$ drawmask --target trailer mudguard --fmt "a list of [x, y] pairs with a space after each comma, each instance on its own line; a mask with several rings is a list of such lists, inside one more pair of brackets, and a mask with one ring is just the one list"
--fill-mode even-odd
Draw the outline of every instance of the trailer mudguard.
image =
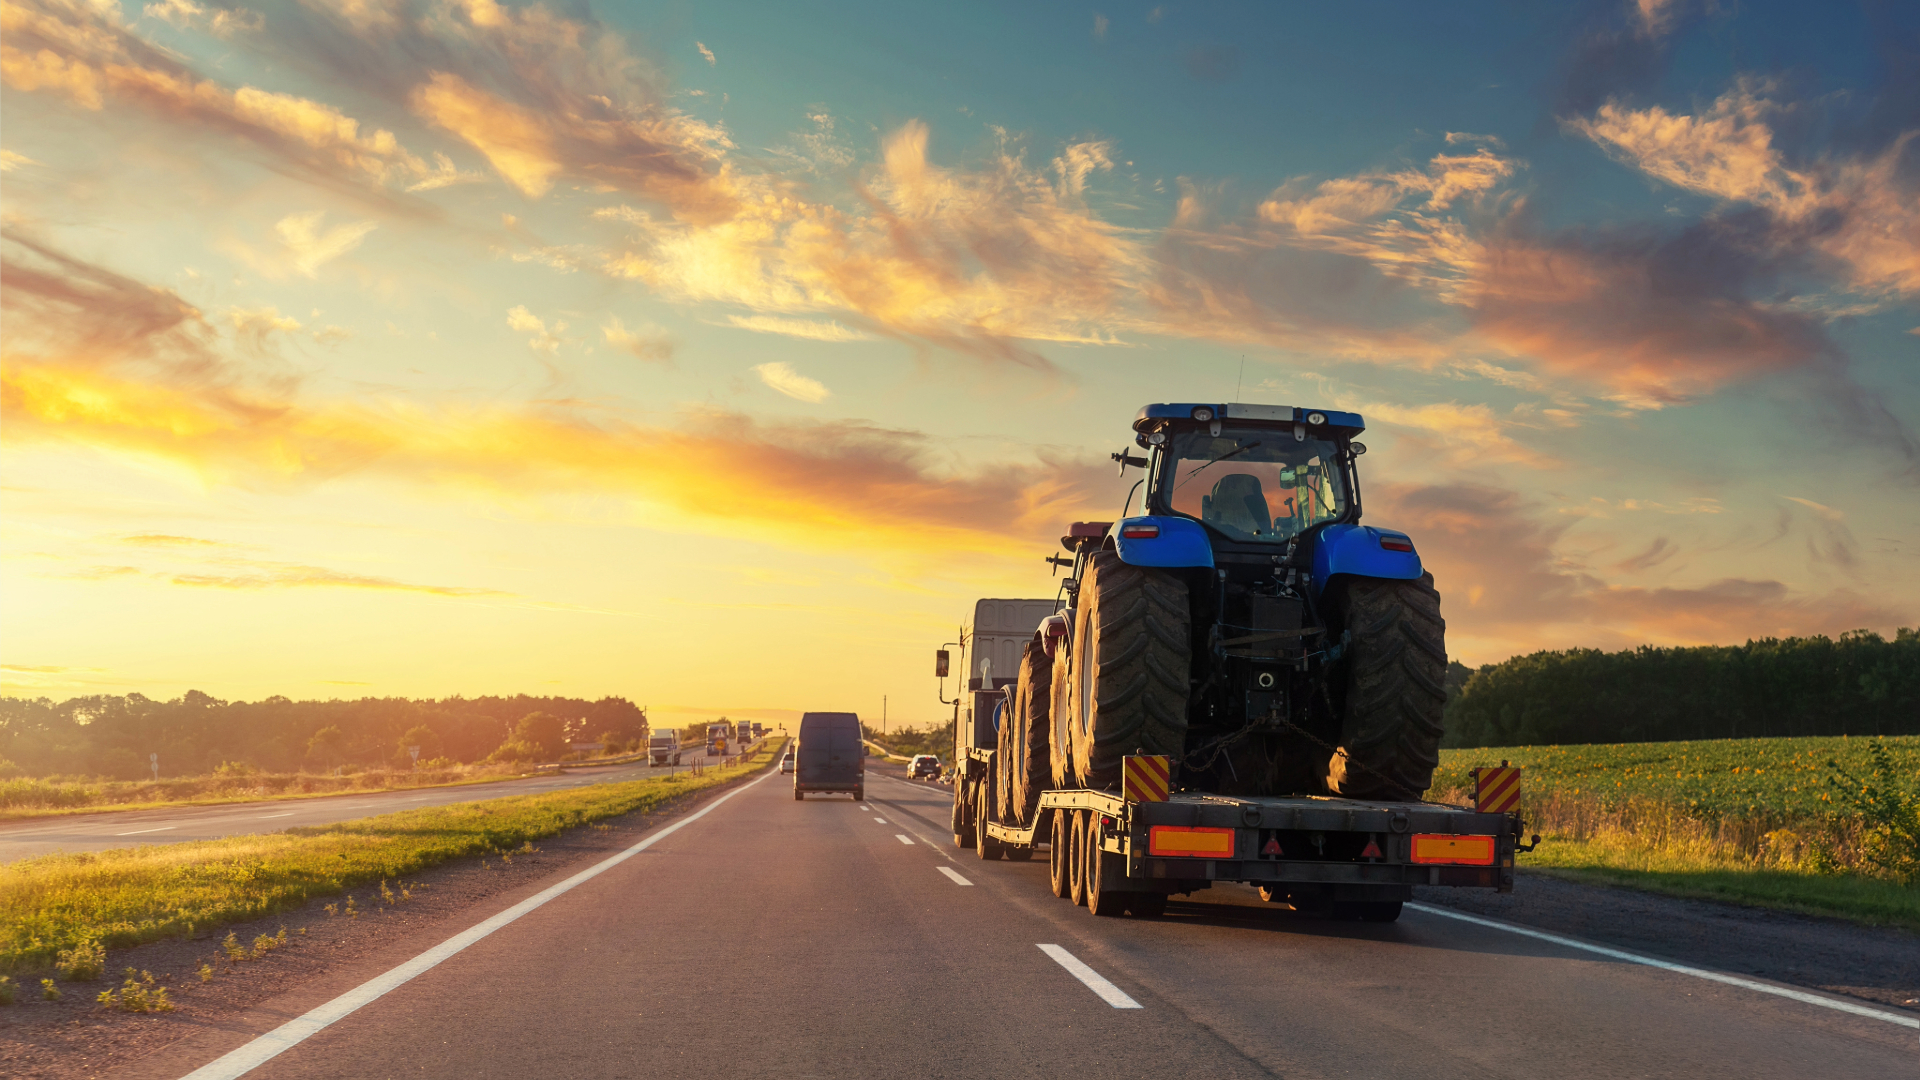
[[1162, 515], [1150, 515], [1127, 518], [1115, 523], [1112, 529], [1116, 551], [1123, 563], [1138, 566], [1170, 568], [1214, 568], [1213, 548], [1204, 527], [1190, 518]]
[[[1336, 574], [1396, 580], [1419, 579], [1423, 572], [1422, 562], [1409, 537], [1400, 531], [1348, 524], [1334, 524], [1322, 529], [1318, 534], [1313, 557], [1313, 582], [1316, 595], [1323, 590]], [[1406, 550], [1396, 550], [1383, 546], [1383, 542], [1405, 546]]]

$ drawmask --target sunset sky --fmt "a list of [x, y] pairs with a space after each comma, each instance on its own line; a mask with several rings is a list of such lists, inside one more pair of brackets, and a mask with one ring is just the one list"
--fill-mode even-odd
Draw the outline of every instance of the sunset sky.
[[1244, 5], [497, 3], [492, 0], [0, 1], [1, 200], [0, 645], [4, 693], [335, 697], [509, 693], [621, 694], [670, 718], [836, 708], [919, 723], [939, 716], [930, 658], [982, 596], [1052, 596], [1044, 557], [1071, 519], [1112, 517], [1127, 491], [1108, 458], [1145, 402], [1240, 400], [1358, 410], [1367, 420], [1366, 520], [1410, 532], [1442, 589], [1451, 653], [1474, 665], [1541, 648], [1720, 643], [1920, 622], [1920, 4], [1723, 3]]

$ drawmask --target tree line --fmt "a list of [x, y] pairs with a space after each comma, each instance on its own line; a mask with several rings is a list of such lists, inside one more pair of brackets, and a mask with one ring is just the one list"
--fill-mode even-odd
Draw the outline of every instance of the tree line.
[[281, 772], [330, 770], [339, 767], [408, 767], [413, 761], [407, 747], [418, 745], [420, 762], [468, 763], [486, 760], [553, 760], [566, 753], [568, 742], [644, 743], [648, 729], [646, 712], [623, 698], [586, 699], [529, 696], [428, 699], [387, 698], [294, 701], [280, 695], [255, 702], [223, 701], [196, 690], [177, 699], [160, 702], [140, 694], [83, 696], [61, 701], [0, 697], [0, 769], [37, 776], [66, 775], [134, 779], [149, 775], [150, 754], [158, 754], [162, 776], [202, 775], [220, 768]]
[[1666, 741], [1756, 737], [1920, 734], [1920, 628], [1900, 628], [1891, 641], [1869, 630], [1850, 631], [1833, 640], [1824, 636], [1753, 640], [1738, 646], [1658, 648], [1652, 646], [1612, 653], [1589, 649], [1538, 652], [1471, 670], [1455, 662], [1449, 669], [1444, 746], [1461, 747]]

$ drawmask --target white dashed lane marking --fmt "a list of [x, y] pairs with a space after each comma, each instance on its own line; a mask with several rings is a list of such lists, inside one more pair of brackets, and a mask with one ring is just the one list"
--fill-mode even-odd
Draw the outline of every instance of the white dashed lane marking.
[[971, 886], [973, 883], [949, 867], [942, 866], [935, 868], [940, 872], [953, 881], [955, 884], [963, 886]]
[[904, 845], [912, 846], [915, 842], [904, 834], [895, 834], [897, 839]]
[[1117, 1009], [1138, 1009], [1143, 1007], [1112, 983], [1060, 946], [1055, 944], [1041, 944], [1036, 946], [1113, 1007]]

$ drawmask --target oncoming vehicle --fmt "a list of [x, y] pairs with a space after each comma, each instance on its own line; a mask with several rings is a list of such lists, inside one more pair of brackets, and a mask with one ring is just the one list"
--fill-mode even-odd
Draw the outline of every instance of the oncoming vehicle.
[[787, 750], [780, 759], [780, 772], [784, 774], [795, 772], [795, 753], [791, 750]]
[[913, 756], [908, 766], [907, 773], [908, 779], [931, 778], [938, 778], [941, 770], [941, 763], [937, 755], [925, 754]]
[[808, 792], [850, 792], [856, 801], [864, 801], [864, 750], [859, 720], [856, 714], [843, 712], [810, 712], [802, 715], [796, 751], [797, 755], [794, 786], [795, 800], [802, 800]]
[[680, 765], [682, 753], [677, 732], [667, 732], [651, 736], [648, 741], [649, 766], [673, 765]]
[[732, 730], [731, 724], [724, 722], [708, 724], [706, 736], [707, 740], [706, 751], [709, 756], [723, 756], [728, 753], [727, 747]]
[[1505, 798], [1518, 790], [1517, 770], [1491, 770], [1512, 782], [1471, 810], [1422, 801], [1438, 762], [1447, 657], [1439, 593], [1407, 533], [1361, 524], [1359, 414], [1238, 403], [1146, 405], [1132, 423], [1136, 442], [1149, 456], [1116, 453], [1120, 469], [1145, 468], [1117, 522], [1073, 522], [1052, 565], [1070, 568], [1059, 606], [1027, 636], [1013, 672], [998, 660], [957, 715], [953, 839], [987, 858], [1029, 859], [1042, 842], [1052, 849], [1052, 889], [1101, 915], [1157, 916], [1171, 895], [1192, 893], [1222, 880], [1255, 884], [1266, 900], [1339, 917], [1392, 922], [1417, 884], [1512, 890], [1523, 824]]

